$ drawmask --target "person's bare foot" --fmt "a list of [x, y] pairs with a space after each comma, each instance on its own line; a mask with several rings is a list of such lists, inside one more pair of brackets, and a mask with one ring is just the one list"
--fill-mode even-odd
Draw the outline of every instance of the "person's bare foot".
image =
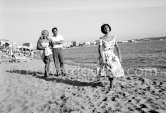
[[62, 74], [63, 73], [59, 70], [56, 72], [56, 76], [61, 76]]
[[63, 69], [61, 69], [61, 74], [62, 76], [66, 76], [65, 70]]

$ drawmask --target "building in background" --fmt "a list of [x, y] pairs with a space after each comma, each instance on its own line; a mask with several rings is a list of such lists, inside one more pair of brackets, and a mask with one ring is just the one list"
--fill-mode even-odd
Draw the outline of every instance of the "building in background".
[[91, 44], [91, 42], [84, 42], [85, 47], [86, 46], [90, 46]]
[[70, 42], [64, 42], [63, 45], [64, 48], [68, 48], [71, 47], [72, 43]]
[[129, 43], [138, 42], [135, 40], [128, 40]]
[[79, 47], [84, 46], [84, 43], [79, 43]]
[[99, 40], [95, 40], [95, 45], [98, 45], [99, 44]]
[[97, 40], [90, 42], [90, 44], [91, 46], [98, 45], [98, 40], [96, 41]]
[[78, 47], [79, 46], [79, 42], [77, 41], [72, 41], [71, 44], [72, 47]]

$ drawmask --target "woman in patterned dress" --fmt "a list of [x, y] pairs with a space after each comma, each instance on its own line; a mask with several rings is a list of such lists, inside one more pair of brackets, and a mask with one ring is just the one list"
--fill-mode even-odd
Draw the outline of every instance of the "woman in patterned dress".
[[[119, 77], [124, 76], [124, 71], [122, 67], [120, 62], [122, 61], [119, 48], [118, 47], [116, 41], [116, 37], [111, 35], [110, 32], [111, 31], [111, 27], [107, 24], [103, 24], [101, 27], [101, 32], [105, 35], [101, 37], [100, 36], [98, 49], [99, 55], [99, 63], [98, 61], [99, 69], [99, 73], [97, 77], [97, 80], [101, 79], [100, 78], [100, 76], [107, 76], [110, 82], [110, 88], [112, 88], [113, 84], [113, 80], [115, 77]], [[117, 51], [118, 57], [114, 54], [114, 47]]]

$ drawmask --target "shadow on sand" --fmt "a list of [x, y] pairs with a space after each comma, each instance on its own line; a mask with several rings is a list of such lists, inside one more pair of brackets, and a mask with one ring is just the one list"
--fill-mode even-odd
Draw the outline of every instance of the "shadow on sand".
[[25, 70], [13, 70], [11, 71], [7, 70], [8, 73], [12, 73], [14, 75], [30, 75], [34, 77], [48, 81], [52, 81], [52, 82], [54, 81], [58, 83], [63, 83], [68, 85], [79, 86], [83, 87], [88, 86], [94, 87], [101, 86], [101, 87], [103, 86], [101, 82], [95, 82], [97, 83], [93, 82], [83, 82], [75, 80], [70, 80], [69, 77], [70, 79], [70, 75], [66, 76], [61, 77], [63, 76], [61, 76], [59, 77], [55, 75], [52, 74], [51, 73], [49, 77], [45, 78], [43, 77], [44, 73], [42, 72], [29, 71]]

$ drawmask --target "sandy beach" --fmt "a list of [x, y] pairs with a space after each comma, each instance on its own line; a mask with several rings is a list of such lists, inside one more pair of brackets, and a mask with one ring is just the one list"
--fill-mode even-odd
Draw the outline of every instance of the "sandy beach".
[[[0, 65], [0, 72], [1, 70], [0, 79], [0, 113], [166, 113], [166, 81], [158, 82], [160, 81], [154, 81], [144, 78], [139, 78], [134, 76], [124, 76], [126, 77], [116, 79], [114, 87], [109, 91], [108, 91], [107, 87], [108, 81], [105, 77], [101, 78], [101, 81], [103, 81], [103, 84], [99, 83], [94, 83], [93, 81], [95, 77], [93, 76], [84, 76], [76, 74], [75, 75], [69, 74], [65, 77], [59, 77], [51, 75], [46, 79], [41, 78], [43, 75], [44, 65], [41, 60], [34, 59], [27, 62], [14, 63], [2, 62]], [[65, 68], [76, 68], [75, 66], [65, 65]], [[54, 70], [53, 62], [51, 64], [51, 74]]]
[[[89, 0], [39, 0], [0, 0], [0, 113], [166, 113], [166, 18], [166, 0]], [[65, 73], [58, 68], [63, 66]]]

